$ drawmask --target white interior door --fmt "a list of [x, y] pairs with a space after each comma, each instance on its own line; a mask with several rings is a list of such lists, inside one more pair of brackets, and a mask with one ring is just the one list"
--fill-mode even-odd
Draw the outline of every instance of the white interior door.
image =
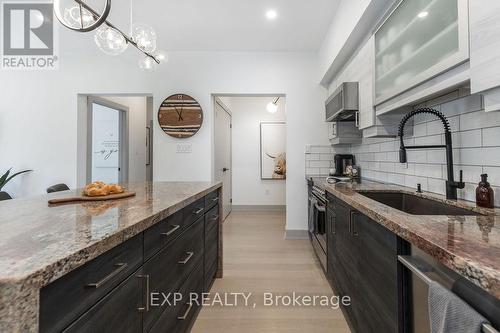
[[231, 116], [220, 104], [216, 102], [215, 113], [215, 141], [214, 166], [215, 172], [214, 177], [216, 181], [221, 181], [223, 184], [223, 215], [225, 219], [231, 211], [232, 186], [231, 153]]
[[90, 172], [88, 182], [102, 181], [108, 183], [122, 183], [127, 181], [127, 176], [128, 154], [125, 153], [128, 150], [126, 136], [126, 116], [125, 111], [111, 105], [104, 105], [104, 103], [92, 102], [90, 110], [89, 152]]

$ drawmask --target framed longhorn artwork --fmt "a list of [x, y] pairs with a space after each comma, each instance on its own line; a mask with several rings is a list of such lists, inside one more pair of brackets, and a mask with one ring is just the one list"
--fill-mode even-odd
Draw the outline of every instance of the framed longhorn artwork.
[[260, 160], [261, 164], [260, 168], [262, 180], [286, 180], [286, 124], [283, 122], [260, 122]]
[[160, 106], [158, 113], [158, 121], [160, 126], [165, 133], [175, 138], [188, 138], [196, 134], [202, 126], [203, 120], [203, 112], [201, 106], [195, 99], [188, 95], [184, 94], [175, 94], [165, 99]]

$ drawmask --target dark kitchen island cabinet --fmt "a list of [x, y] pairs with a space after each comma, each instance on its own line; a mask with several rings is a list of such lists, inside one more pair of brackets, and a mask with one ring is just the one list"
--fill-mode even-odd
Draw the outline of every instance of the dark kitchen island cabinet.
[[[165, 218], [152, 226], [42, 288], [40, 292], [40, 332], [160, 332], [186, 332], [190, 330], [202, 305], [189, 303], [190, 299], [202, 299], [201, 293], [208, 291], [217, 275], [221, 272], [220, 223], [220, 187]], [[159, 302], [152, 302], [152, 293], [162, 302], [162, 294], [177, 293], [183, 296], [181, 300], [158, 306]]]

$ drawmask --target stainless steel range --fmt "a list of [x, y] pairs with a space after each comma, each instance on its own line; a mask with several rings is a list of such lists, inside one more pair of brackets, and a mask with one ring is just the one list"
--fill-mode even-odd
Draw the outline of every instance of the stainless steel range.
[[326, 229], [326, 204], [327, 202], [325, 189], [313, 184], [312, 179], [309, 182], [309, 222], [308, 220], [309, 228], [309, 233], [313, 248], [325, 272], [327, 268], [327, 261], [326, 254], [327, 250]]

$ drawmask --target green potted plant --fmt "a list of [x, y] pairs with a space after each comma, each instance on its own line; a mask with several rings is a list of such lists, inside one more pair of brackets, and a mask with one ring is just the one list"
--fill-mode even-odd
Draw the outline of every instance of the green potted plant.
[[21, 174], [33, 171], [34, 170], [26, 170], [18, 172], [12, 175], [10, 175], [12, 168], [11, 168], [0, 177], [0, 200], [3, 198], [7, 199], [11, 198], [9, 194], [5, 192], [2, 191], [3, 187], [11, 180], [15, 177]]

